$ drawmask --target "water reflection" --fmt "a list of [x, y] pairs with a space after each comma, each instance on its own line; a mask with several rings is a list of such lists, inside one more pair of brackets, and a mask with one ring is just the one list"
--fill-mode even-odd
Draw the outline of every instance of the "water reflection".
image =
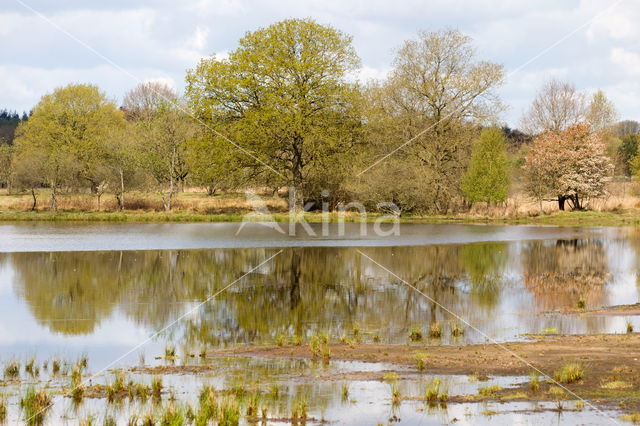
[[[638, 292], [635, 283], [635, 256], [612, 256], [608, 253], [628, 252], [636, 247], [625, 239], [586, 238], [573, 240], [477, 243], [457, 245], [349, 248], [311, 247], [286, 248], [273, 259], [175, 325], [159, 340], [190, 347], [272, 342], [277, 334], [304, 336], [324, 329], [337, 336], [356, 327], [378, 334], [383, 342], [405, 343], [410, 327], [417, 325], [427, 328], [434, 320], [444, 324], [444, 336], [431, 344], [484, 342], [484, 335], [473, 330], [456, 339], [450, 336], [449, 329], [454, 319], [442, 306], [460, 315], [484, 333], [499, 340], [514, 340], [520, 333], [537, 332], [546, 327], [557, 327], [560, 332], [620, 331], [616, 318], [546, 316], [539, 313], [553, 309], [574, 307], [581, 297], [590, 306], [637, 302]], [[33, 322], [60, 347], [72, 336], [92, 336], [87, 347], [100, 342], [102, 334], [111, 322], [125, 323], [142, 335], [160, 330], [193, 307], [246, 273], [279, 250], [271, 248], [243, 248], [239, 249], [21, 253], [0, 254], [0, 289], [10, 285], [13, 290], [3, 297], [3, 306], [26, 303], [27, 309], [20, 321]], [[359, 254], [359, 249], [430, 297], [425, 298], [405, 285], [402, 281]], [[10, 310], [1, 309], [0, 322], [6, 329], [15, 321]]]

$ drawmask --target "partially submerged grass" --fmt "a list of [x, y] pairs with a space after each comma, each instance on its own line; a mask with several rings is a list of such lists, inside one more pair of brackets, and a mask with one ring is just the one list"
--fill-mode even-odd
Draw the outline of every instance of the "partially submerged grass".
[[560, 399], [565, 397], [566, 396], [566, 392], [561, 387], [557, 386], [551, 386], [548, 391], [548, 393], [552, 398], [556, 399]]
[[463, 327], [462, 326], [459, 322], [454, 322], [451, 329], [451, 335], [454, 337], [458, 337], [464, 335], [465, 332]]
[[306, 396], [300, 395], [295, 398], [293, 404], [291, 417], [294, 419], [306, 419], [308, 416], [308, 404]]
[[15, 379], [19, 377], [20, 375], [20, 366], [19, 362], [15, 361], [12, 361], [7, 364], [4, 369], [4, 377], [7, 379]]
[[422, 328], [419, 326], [412, 326], [409, 335], [409, 339], [413, 342], [417, 342], [422, 340], [423, 336]]
[[564, 365], [559, 369], [554, 372], [555, 380], [561, 383], [572, 383], [576, 382], [580, 380], [584, 377], [585, 373], [583, 367], [578, 363], [569, 363]]
[[25, 422], [30, 425], [38, 425], [42, 424], [46, 415], [52, 404], [52, 398], [45, 390], [36, 391], [34, 387], [29, 387], [24, 396], [20, 401], [20, 406], [24, 413]]
[[529, 385], [532, 392], [536, 392], [539, 390], [540, 384], [540, 376], [538, 372], [536, 371], [532, 371], [529, 376], [530, 376], [530, 381]]
[[640, 424], [640, 412], [633, 412], [635, 413], [631, 413], [620, 416], [622, 420], [636, 424]]
[[383, 379], [383, 380], [391, 382], [393, 381], [397, 381], [399, 378], [398, 374], [396, 372], [392, 371], [384, 374]]
[[440, 323], [439, 322], [435, 322], [430, 325], [429, 332], [429, 337], [434, 338], [440, 338], [442, 334], [442, 328]]
[[424, 353], [416, 353], [415, 356], [417, 369], [422, 372], [426, 367], [426, 359], [428, 355]]
[[342, 384], [342, 401], [345, 402], [348, 400], [349, 396], [349, 384], [350, 383], [346, 382]]
[[437, 378], [427, 383], [425, 391], [425, 399], [430, 402], [435, 402], [437, 401], [442, 402], [446, 402], [448, 398], [448, 391], [441, 388], [441, 380]]
[[392, 404], [394, 405], [398, 405], [401, 401], [402, 396], [398, 386], [395, 382], [391, 384], [391, 396]]
[[71, 382], [70, 384], [71, 388], [69, 393], [72, 398], [74, 402], [79, 403], [81, 402], [84, 396], [85, 389], [82, 380], [82, 374], [80, 365], [77, 365], [73, 370], [71, 376]]
[[475, 372], [468, 377], [469, 382], [484, 382], [489, 380], [489, 377], [486, 375], [482, 374], [478, 372]]
[[160, 376], [156, 376], [152, 378], [151, 387], [151, 393], [154, 398], [159, 398], [161, 395], [163, 388], [163, 382], [161, 377]]
[[6, 400], [5, 400], [4, 397], [0, 398], [0, 423], [4, 423], [6, 420], [8, 412], [8, 409]]
[[478, 390], [479, 395], [487, 397], [492, 397], [497, 395], [502, 389], [502, 387], [498, 385], [494, 384], [495, 385], [492, 385], [481, 387]]

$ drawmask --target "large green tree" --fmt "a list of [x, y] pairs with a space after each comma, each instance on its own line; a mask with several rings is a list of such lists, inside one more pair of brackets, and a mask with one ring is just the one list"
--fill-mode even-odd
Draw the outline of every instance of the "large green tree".
[[211, 150], [214, 156], [222, 149], [232, 153], [233, 158], [225, 162], [236, 167], [244, 167], [262, 171], [257, 181], [275, 187], [286, 185], [298, 191], [297, 202], [315, 194], [302, 195], [323, 180], [340, 180], [346, 173], [349, 153], [356, 143], [360, 122], [355, 106], [357, 93], [353, 84], [349, 83], [348, 76], [360, 63], [351, 43], [352, 38], [331, 27], [318, 24], [310, 19], [288, 19], [247, 34], [240, 40], [238, 48], [230, 53], [228, 59], [207, 58], [187, 74], [187, 95], [198, 118], [208, 125], [212, 142], [225, 147]]
[[508, 176], [508, 163], [506, 154], [505, 141], [502, 130], [496, 127], [492, 127], [483, 130], [479, 138], [474, 144], [469, 168], [462, 182], [462, 189], [466, 200], [470, 202], [477, 202], [496, 203], [505, 201], [507, 197], [509, 181]]
[[16, 132], [15, 149], [16, 169], [29, 174], [28, 181], [33, 183], [36, 178], [51, 189], [51, 210], [57, 210], [57, 192], [66, 185], [88, 184], [94, 192], [103, 184], [105, 178], [103, 166], [113, 130], [124, 124], [123, 114], [117, 107], [96, 85], [70, 84], [42, 97], [29, 120], [20, 124]]

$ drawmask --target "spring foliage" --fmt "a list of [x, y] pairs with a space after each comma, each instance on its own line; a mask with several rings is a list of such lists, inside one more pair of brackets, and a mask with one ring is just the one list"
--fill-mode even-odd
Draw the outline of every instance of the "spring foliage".
[[506, 155], [505, 140], [502, 131], [496, 127], [482, 130], [479, 138], [474, 144], [469, 168], [462, 182], [462, 190], [467, 201], [474, 202], [496, 203], [505, 201], [507, 197], [509, 180], [508, 175], [508, 163]]

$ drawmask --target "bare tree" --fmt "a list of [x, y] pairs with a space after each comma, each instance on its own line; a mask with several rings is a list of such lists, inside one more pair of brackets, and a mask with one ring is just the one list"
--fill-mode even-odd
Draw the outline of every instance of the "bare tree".
[[586, 121], [589, 110], [584, 93], [577, 91], [575, 87], [570, 83], [552, 79], [545, 84], [539, 92], [528, 111], [522, 119], [522, 127], [527, 133], [534, 134], [539, 134], [546, 131], [557, 132], [565, 130], [581, 122]]
[[633, 120], [624, 120], [617, 123], [616, 130], [617, 136], [621, 136], [632, 135], [640, 133], [640, 122]]
[[496, 90], [503, 82], [504, 75], [502, 66], [490, 62], [477, 60], [471, 38], [456, 30], [446, 30], [435, 32], [420, 32], [418, 39], [406, 41], [397, 53], [392, 71], [387, 81], [379, 87], [371, 87], [368, 120], [380, 159], [407, 141], [411, 141], [397, 156], [396, 160], [408, 167], [412, 164], [417, 168], [417, 173], [402, 173], [403, 176], [411, 176], [409, 186], [422, 179], [428, 189], [423, 195], [424, 201], [422, 208], [434, 212], [445, 213], [451, 206], [452, 199], [460, 195], [459, 182], [464, 173], [476, 132], [474, 125], [494, 121], [503, 107]]
[[612, 101], [608, 99], [602, 90], [598, 90], [593, 96], [589, 105], [586, 118], [591, 125], [593, 130], [598, 132], [611, 131], [612, 127], [618, 118], [618, 113]]
[[126, 118], [132, 121], [150, 120], [168, 103], [172, 103], [176, 101], [178, 97], [177, 93], [165, 83], [155, 81], [151, 81], [140, 84], [126, 94], [123, 101], [122, 109], [124, 110]]

